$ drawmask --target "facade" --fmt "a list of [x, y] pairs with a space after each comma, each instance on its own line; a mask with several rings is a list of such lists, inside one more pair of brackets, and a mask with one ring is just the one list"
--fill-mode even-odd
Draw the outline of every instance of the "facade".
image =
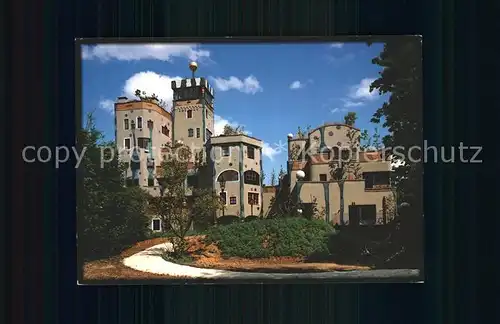
[[[387, 201], [394, 197], [389, 183], [391, 167], [390, 162], [382, 158], [381, 152], [365, 152], [360, 149], [359, 137], [360, 131], [352, 126], [336, 123], [319, 126], [307, 134], [288, 135], [288, 155], [287, 172], [278, 186], [262, 186], [262, 140], [242, 134], [214, 136], [214, 92], [205, 78], [196, 78], [192, 77], [172, 82], [173, 98], [171, 113], [167, 111], [155, 100], [131, 100], [120, 96], [115, 104], [115, 136], [121, 159], [128, 164], [127, 175], [128, 182], [142, 187], [152, 195], [159, 195], [158, 168], [166, 153], [166, 146], [178, 142], [188, 145], [194, 153], [202, 152], [208, 166], [203, 174], [194, 174], [194, 168], [186, 180], [186, 196], [192, 195], [192, 176], [203, 177], [201, 183], [217, 192], [225, 203], [224, 208], [217, 213], [216, 217], [235, 217], [243, 219], [249, 217], [265, 217], [269, 215], [279, 197], [292, 195], [303, 207], [315, 204], [321, 218], [336, 224], [384, 224], [392, 219], [387, 212]], [[349, 173], [343, 187], [344, 214], [340, 214], [341, 194], [339, 183], [330, 176], [330, 160], [339, 158], [339, 153], [347, 146], [357, 158], [358, 171]], [[160, 230], [161, 224], [152, 216], [152, 230]]]
[[[126, 177], [128, 184], [138, 185], [154, 196], [160, 195], [159, 170], [161, 161], [166, 158], [167, 146], [173, 143], [181, 142], [189, 147], [193, 153], [193, 161], [196, 154], [202, 152], [210, 171], [195, 175], [194, 166], [186, 179], [186, 196], [191, 196], [193, 187], [190, 177], [198, 177], [197, 184], [214, 189], [219, 193], [225, 202], [225, 208], [217, 213], [217, 217], [234, 216], [241, 218], [260, 215], [262, 211], [262, 186], [260, 182], [262, 173], [262, 141], [245, 135], [223, 136], [214, 136], [214, 92], [206, 79], [193, 77], [171, 82], [173, 97], [172, 108], [170, 112], [161, 107], [157, 100], [132, 100], [120, 96], [115, 104], [115, 139], [120, 152], [120, 159], [128, 165]], [[160, 230], [162, 224], [152, 215], [152, 230]]]
[[[361, 150], [359, 140], [360, 130], [348, 125], [337, 123], [330, 123], [318, 127], [307, 134], [299, 136], [288, 135], [288, 153], [287, 174], [280, 182], [278, 187], [264, 187], [264, 211], [267, 216], [272, 210], [272, 197], [276, 197], [284, 191], [295, 198], [301, 204], [306, 206], [315, 202], [321, 218], [333, 223], [341, 225], [351, 224], [355, 225], [384, 224], [390, 221], [393, 216], [388, 211], [388, 204], [395, 199], [390, 184], [391, 163], [383, 157], [382, 152], [366, 152]], [[340, 152], [345, 149], [350, 150], [356, 171], [349, 172], [343, 185], [343, 196], [344, 214], [340, 213], [341, 193], [339, 184], [330, 174], [330, 161], [339, 160]]]
[[262, 212], [262, 185], [261, 181], [262, 169], [262, 141], [252, 137], [244, 135], [224, 135], [211, 138], [211, 150], [213, 165], [213, 175], [214, 187], [223, 199], [226, 208], [218, 212], [218, 217], [227, 216], [235, 216], [241, 218], [252, 216], [260, 216]]

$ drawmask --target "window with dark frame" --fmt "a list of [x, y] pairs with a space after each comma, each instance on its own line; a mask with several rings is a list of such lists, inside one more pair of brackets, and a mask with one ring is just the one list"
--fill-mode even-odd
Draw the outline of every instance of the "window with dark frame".
[[129, 119], [124, 119], [124, 130], [129, 130]]
[[222, 147], [222, 156], [225, 157], [229, 157], [230, 155], [230, 148], [229, 146], [226, 146]]
[[200, 128], [196, 128], [196, 138], [200, 138], [200, 134], [201, 136], [200, 132], [201, 134], [200, 129]]
[[217, 179], [217, 182], [221, 182], [221, 180], [223, 180], [227, 182], [238, 181], [239, 179], [239, 174], [237, 171], [233, 170], [226, 170], [219, 175]]
[[194, 130], [191, 128], [189, 128], [188, 131], [188, 137], [194, 137]]
[[137, 127], [138, 129], [142, 129], [142, 117], [137, 117]]
[[327, 181], [327, 174], [320, 174], [319, 177], [320, 181]]
[[131, 141], [130, 138], [125, 138], [124, 141], [124, 145], [126, 149], [130, 149], [131, 145]]
[[251, 170], [248, 170], [244, 172], [244, 182], [245, 184], [260, 185], [260, 178], [259, 174], [255, 171]]
[[138, 147], [142, 149], [149, 149], [149, 140], [151, 139], [143, 137], [138, 137], [140, 138], [137, 138]]
[[192, 110], [187, 110], [187, 118], [190, 118], [188, 119], [192, 118]]
[[383, 187], [381, 188], [388, 187], [390, 184], [390, 176], [389, 172], [366, 172], [363, 174], [365, 181], [365, 189], [374, 189], [378, 187]]
[[247, 157], [250, 159], [254, 159], [255, 157], [255, 151], [254, 147], [252, 147], [248, 146], [247, 149]]
[[257, 205], [259, 202], [259, 194], [257, 193], [249, 192], [248, 195], [248, 203], [251, 205]]
[[152, 230], [155, 231], [161, 231], [161, 219], [153, 219], [152, 222]]
[[231, 196], [230, 199], [230, 205], [236, 205], [237, 203], [237, 198], [235, 196]]
[[220, 197], [222, 204], [226, 205], [227, 203], [227, 192], [220, 192]]

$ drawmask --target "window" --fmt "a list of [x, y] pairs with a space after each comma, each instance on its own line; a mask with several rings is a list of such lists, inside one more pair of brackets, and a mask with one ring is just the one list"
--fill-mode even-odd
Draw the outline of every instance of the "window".
[[140, 138], [137, 138], [138, 147], [142, 149], [149, 149], [149, 140], [151, 139], [143, 137], [138, 137]]
[[161, 220], [162, 219], [156, 218], [152, 220], [152, 230], [155, 231], [161, 231]]
[[168, 136], [170, 136], [170, 131], [167, 126], [162, 126], [162, 127], [161, 131], [163, 135]]
[[124, 119], [124, 130], [128, 130], [129, 128], [129, 119]]
[[260, 178], [259, 174], [256, 171], [250, 170], [244, 172], [244, 182], [245, 184], [260, 185]]
[[137, 127], [138, 129], [142, 129], [142, 117], [137, 117]]
[[206, 109], [205, 112], [205, 117], [208, 118], [208, 109]]
[[187, 118], [190, 118], [188, 119], [192, 118], [192, 110], [187, 110]]
[[148, 187], [153, 187], [154, 185], [154, 178], [148, 178]]
[[259, 202], [259, 194], [257, 193], [249, 192], [248, 195], [248, 204], [253, 205], [257, 205]]
[[219, 175], [217, 179], [217, 182], [221, 182], [219, 181], [224, 180], [227, 182], [235, 181], [239, 181], [239, 175], [237, 171], [233, 170], [226, 170]]
[[124, 146], [126, 149], [130, 149], [131, 145], [131, 141], [130, 138], [125, 138], [124, 141]]
[[365, 189], [387, 188], [390, 184], [390, 179], [389, 172], [367, 172], [363, 174], [365, 181]]
[[327, 175], [325, 174], [320, 174], [319, 177], [320, 181], [327, 181]]
[[320, 152], [322, 154], [322, 158], [328, 160], [328, 161], [330, 160], [332, 156], [331, 151], [329, 148], [325, 147], [321, 149]]
[[349, 205], [349, 226], [368, 225], [376, 225], [376, 205]]
[[220, 192], [220, 197], [222, 204], [226, 205], [227, 203], [227, 193], [225, 192]]
[[194, 135], [194, 130], [191, 128], [189, 128], [188, 131], [188, 137], [193, 137]]
[[199, 138], [200, 138], [200, 134], [201, 136], [200, 132], [201, 134], [200, 129], [200, 128], [197, 128], [196, 131], [196, 137]]
[[195, 175], [191, 175], [187, 176], [187, 186], [190, 187], [195, 187], [197, 184], [197, 176]]
[[254, 159], [255, 157], [255, 149], [252, 147], [247, 147], [247, 157], [250, 159]]
[[230, 155], [230, 147], [226, 146], [224, 147], [222, 147], [222, 156], [225, 157], [229, 157]]
[[237, 198], [235, 196], [231, 196], [230, 199], [230, 205], [236, 205], [237, 203]]

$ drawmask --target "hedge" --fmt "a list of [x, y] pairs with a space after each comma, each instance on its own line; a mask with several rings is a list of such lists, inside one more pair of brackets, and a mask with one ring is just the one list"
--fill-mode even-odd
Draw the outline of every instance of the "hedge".
[[284, 256], [306, 256], [314, 252], [328, 252], [328, 235], [334, 232], [333, 226], [321, 220], [309, 220], [304, 218], [294, 217], [292, 218], [270, 219], [248, 222], [236, 223], [224, 226], [211, 227], [207, 232], [206, 240], [217, 244], [224, 257], [262, 258]]

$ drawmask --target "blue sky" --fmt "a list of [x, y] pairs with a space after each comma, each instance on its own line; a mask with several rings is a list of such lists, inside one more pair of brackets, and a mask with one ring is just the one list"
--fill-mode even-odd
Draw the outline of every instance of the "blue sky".
[[370, 119], [376, 109], [380, 107], [386, 98], [375, 92], [369, 92], [368, 88], [372, 80], [378, 77], [380, 68], [370, 62], [382, 51], [383, 44], [374, 44], [369, 47], [364, 43], [324, 43], [308, 44], [295, 44], [125, 44], [102, 44], [82, 47], [82, 84], [83, 114], [93, 110], [97, 126], [110, 140], [114, 139], [113, 101], [119, 96], [126, 95], [131, 99], [136, 88], [155, 94], [171, 105], [172, 93], [170, 83], [171, 79], [190, 77], [189, 62], [195, 60], [198, 64], [197, 77], [206, 77], [215, 89], [216, 132], [221, 130], [225, 124], [242, 125], [249, 134], [260, 139], [265, 143], [263, 164], [268, 179], [273, 168], [278, 172], [280, 166], [286, 167], [286, 142], [288, 133], [296, 133], [298, 126], [305, 127], [310, 125], [314, 128], [326, 122], [341, 122], [348, 111], [355, 111], [359, 117], [356, 126], [372, 133], [377, 126], [381, 134], [387, 133], [380, 126], [370, 123]]

